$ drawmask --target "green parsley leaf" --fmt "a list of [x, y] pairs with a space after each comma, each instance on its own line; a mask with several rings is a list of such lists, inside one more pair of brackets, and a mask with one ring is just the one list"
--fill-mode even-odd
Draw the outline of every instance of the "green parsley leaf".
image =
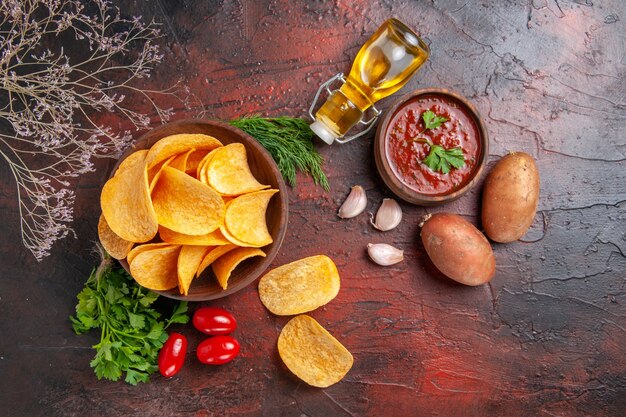
[[445, 174], [450, 172], [451, 167], [460, 168], [464, 166], [465, 162], [463, 152], [461, 148], [444, 149], [441, 145], [431, 145], [429, 154], [423, 161], [432, 171], [439, 171]]
[[158, 295], [141, 287], [122, 268], [113, 268], [111, 258], [105, 257], [100, 266], [92, 272], [83, 289], [77, 296], [76, 317], [69, 317], [73, 328], [78, 335], [93, 329], [100, 329], [101, 337], [100, 342], [93, 346], [97, 353], [90, 363], [98, 379], [120, 380], [125, 373], [124, 380], [133, 386], [140, 382], [148, 382], [151, 374], [158, 370], [157, 361], [158, 353], [168, 336], [166, 329], [171, 323], [185, 323], [189, 321], [186, 301], [177, 304], [171, 317], [161, 321], [161, 314], [150, 306], [157, 300]]
[[430, 169], [436, 172], [438, 171], [448, 175], [452, 167], [459, 169], [466, 164], [462, 148], [458, 147], [449, 149], [445, 149], [440, 145], [433, 144], [428, 138], [421, 136], [426, 130], [437, 128], [449, 120], [445, 117], [436, 115], [433, 111], [428, 110], [422, 113], [422, 118], [424, 122], [425, 126], [424, 130], [419, 133], [418, 136], [412, 139], [413, 141], [425, 143], [430, 147], [429, 153], [423, 161]]
[[440, 125], [448, 120], [447, 118], [442, 116], [438, 116], [430, 110], [423, 112], [422, 117], [425, 125], [425, 129], [434, 129], [439, 127]]

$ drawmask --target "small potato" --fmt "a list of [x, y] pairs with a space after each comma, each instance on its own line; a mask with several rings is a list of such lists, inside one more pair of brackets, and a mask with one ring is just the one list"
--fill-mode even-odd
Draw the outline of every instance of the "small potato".
[[504, 243], [516, 241], [524, 235], [533, 222], [537, 209], [540, 186], [539, 172], [533, 159], [530, 155], [522, 152], [514, 152], [503, 157], [494, 167], [489, 174], [484, 185], [482, 203], [482, 224], [486, 234], [489, 238], [496, 242]]
[[422, 223], [421, 238], [427, 253], [435, 266], [444, 274], [454, 280], [466, 285], [474, 286], [483, 284], [491, 280], [495, 273], [495, 257], [488, 241], [478, 229], [457, 214], [438, 213], [433, 215]]

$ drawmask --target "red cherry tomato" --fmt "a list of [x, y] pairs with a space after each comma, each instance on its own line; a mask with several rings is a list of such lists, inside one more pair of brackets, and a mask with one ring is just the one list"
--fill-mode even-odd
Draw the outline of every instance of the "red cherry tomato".
[[185, 359], [187, 346], [187, 341], [184, 335], [177, 333], [171, 333], [161, 349], [158, 356], [158, 364], [161, 374], [166, 377], [171, 377], [178, 373], [182, 367]]
[[222, 309], [213, 307], [204, 307], [195, 311], [193, 318], [193, 324], [196, 329], [204, 333], [211, 335], [226, 335], [231, 333], [237, 328], [237, 323], [234, 317], [228, 312]]
[[240, 346], [238, 341], [230, 336], [221, 335], [206, 339], [199, 344], [197, 350], [197, 356], [200, 361], [205, 364], [218, 365], [224, 364], [234, 359], [238, 354], [240, 350]]

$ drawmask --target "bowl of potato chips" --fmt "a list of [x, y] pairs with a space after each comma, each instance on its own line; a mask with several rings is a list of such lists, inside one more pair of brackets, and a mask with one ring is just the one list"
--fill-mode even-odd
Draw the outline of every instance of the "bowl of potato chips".
[[224, 297], [240, 290], [257, 279], [269, 266], [278, 252], [286, 231], [288, 216], [288, 197], [284, 181], [271, 155], [253, 138], [235, 127], [217, 121], [183, 120], [161, 126], [143, 135], [132, 148], [122, 156], [102, 190], [101, 197], [102, 213], [98, 227], [100, 241], [109, 254], [118, 260], [140, 285], [171, 298], [192, 301], [202, 301]]

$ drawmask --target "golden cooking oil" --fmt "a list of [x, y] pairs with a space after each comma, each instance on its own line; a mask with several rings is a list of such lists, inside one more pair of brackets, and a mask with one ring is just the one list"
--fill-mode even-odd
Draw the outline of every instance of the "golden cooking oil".
[[315, 115], [316, 121], [310, 127], [329, 144], [335, 139], [344, 136], [347, 131], [362, 119], [363, 113], [377, 101], [398, 91], [428, 58], [430, 53], [428, 46], [410, 29], [397, 19], [388, 19], [363, 46], [358, 53], [347, 78], [341, 88], [332, 92], [326, 102]]

